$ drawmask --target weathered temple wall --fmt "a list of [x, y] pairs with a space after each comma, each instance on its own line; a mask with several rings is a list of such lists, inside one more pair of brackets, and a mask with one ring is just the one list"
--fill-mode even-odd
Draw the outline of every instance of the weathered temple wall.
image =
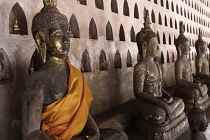
[[[175, 84], [174, 73], [174, 61], [176, 59], [176, 49], [174, 45], [174, 38], [179, 36], [179, 22], [184, 20], [186, 31], [185, 35], [190, 39], [191, 45], [191, 59], [193, 71], [195, 72], [194, 62], [196, 54], [194, 44], [197, 39], [198, 29], [201, 28], [204, 34], [203, 38], [209, 45], [209, 30], [210, 20], [206, 15], [210, 16], [210, 10], [206, 5], [210, 6], [209, 0], [204, 0], [205, 4], [198, 0], [131, 0], [127, 0], [128, 4], [128, 9], [124, 8], [124, 0], [117, 0], [118, 13], [111, 12], [111, 0], [104, 0], [104, 10], [95, 7], [95, 0], [87, 0], [87, 5], [79, 4], [79, 0], [58, 0], [58, 9], [70, 19], [73, 13], [75, 16], [79, 26], [80, 38], [71, 38], [70, 62], [79, 69], [81, 69], [81, 61], [83, 52], [86, 49], [90, 57], [91, 72], [83, 72], [89, 84], [94, 97], [91, 109], [91, 115], [97, 115], [109, 110], [114, 107], [124, 103], [134, 98], [132, 81], [133, 67], [127, 67], [127, 53], [130, 52], [132, 59], [132, 66], [136, 65], [138, 51], [136, 43], [131, 41], [131, 28], [134, 28], [135, 34], [140, 31], [143, 26], [143, 17], [145, 8], [149, 10], [151, 16], [153, 11], [155, 12], [151, 18], [153, 22], [152, 29], [159, 34], [159, 45], [161, 49], [160, 55], [158, 59], [161, 64], [163, 72], [163, 82], [164, 87], [170, 86]], [[0, 42], [0, 46], [7, 54], [11, 62], [14, 74], [14, 82], [0, 86], [0, 135], [1, 139], [7, 140], [22, 139], [19, 135], [20, 129], [20, 125], [21, 97], [23, 93], [25, 77], [26, 79], [31, 57], [36, 47], [31, 32], [31, 26], [33, 17], [43, 7], [42, 0], [31, 1], [27, 0], [0, 0], [0, 29], [1, 33]], [[12, 20], [10, 13], [17, 1], [22, 8], [26, 18], [28, 35], [24, 35], [10, 34], [11, 24], [9, 24]], [[97, 29], [98, 39], [89, 39], [89, 27], [91, 19], [93, 17]], [[102, 50], [105, 52], [108, 65], [108, 70], [104, 71], [100, 71], [100, 62], [99, 60]], [[115, 69], [115, 55], [118, 49], [121, 57], [122, 69]], [[106, 27], [109, 20], [113, 33], [113, 40], [106, 40]], [[134, 18], [134, 7], [136, 3], [138, 8], [139, 19]], [[121, 23], [124, 29], [125, 41], [121, 41], [119, 36], [123, 36], [122, 29], [120, 33]], [[129, 12], [129, 16], [123, 15], [123, 11]], [[164, 6], [160, 6], [162, 1]], [[153, 2], [157, 1], [157, 5]], [[161, 17], [159, 21], [159, 13]], [[19, 21], [21, 25], [23, 21]], [[174, 60], [173, 59], [173, 52], [174, 54]], [[96, 30], [91, 28], [90, 30]], [[161, 51], [163, 55], [161, 57]], [[174, 12], [172, 11], [173, 6]], [[178, 8], [179, 14], [177, 13]], [[168, 1], [168, 10], [167, 8]]]

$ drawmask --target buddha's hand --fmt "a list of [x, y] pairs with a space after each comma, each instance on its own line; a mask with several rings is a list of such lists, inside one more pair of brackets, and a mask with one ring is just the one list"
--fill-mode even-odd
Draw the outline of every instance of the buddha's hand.
[[87, 130], [87, 132], [84, 132], [86, 133], [81, 136], [70, 139], [73, 140], [99, 140], [100, 136], [99, 130], [97, 129], [91, 129]]
[[173, 99], [172, 97], [168, 98], [163, 98], [163, 101], [168, 104], [172, 103]]

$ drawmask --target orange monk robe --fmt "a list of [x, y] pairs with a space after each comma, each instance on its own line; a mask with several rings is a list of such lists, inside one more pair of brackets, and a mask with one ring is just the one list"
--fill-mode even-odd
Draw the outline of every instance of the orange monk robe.
[[82, 73], [79, 71], [69, 63], [67, 62], [68, 65], [70, 69], [70, 74], [68, 86], [68, 93], [61, 99], [55, 102], [48, 106], [43, 107], [42, 119], [41, 130], [54, 140], [70, 140], [71, 138], [76, 136], [81, 133], [87, 121], [90, 105], [93, 98], [91, 92], [87, 83]]

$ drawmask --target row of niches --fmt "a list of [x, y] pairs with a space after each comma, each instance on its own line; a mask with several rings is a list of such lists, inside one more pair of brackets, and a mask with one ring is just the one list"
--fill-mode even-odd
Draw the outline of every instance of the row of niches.
[[[187, 11], [186, 13], [186, 9], [181, 7], [180, 5], [180, 9], [178, 4], [177, 3], [175, 8], [174, 6], [174, 4], [172, 0], [171, 3], [171, 7], [170, 7], [172, 12], [175, 12], [175, 9], [176, 9], [176, 13], [182, 15], [180, 16], [184, 16], [186, 18], [191, 19], [191, 20], [200, 24], [207, 27], [210, 27], [210, 23], [200, 17], [196, 16], [196, 14], [192, 15], [192, 10], [190, 14], [190, 11]], [[202, 14], [207, 16], [210, 17], [210, 14], [205, 10], [201, 7], [198, 6], [198, 4], [192, 2], [192, 4], [191, 5], [189, 0], [189, 6], [193, 6], [191, 7], [194, 8]], [[125, 0], [123, 6], [123, 14], [126, 16], [130, 16], [129, 6], [127, 0]], [[118, 9], [117, 0], [111, 0], [111, 11], [115, 13], [118, 13]], [[96, 7], [100, 9], [104, 9], [104, 4], [103, 0], [95, 0]], [[135, 3], [134, 8], [134, 18], [140, 19], [139, 18], [139, 12], [137, 3]], [[77, 0], [82, 4], [88, 5], [86, 0]], [[166, 7], [169, 11], [169, 4], [168, 0], [166, 0]], [[160, 3], [163, 8], [164, 6], [164, 2], [165, 1], [161, 0]], [[158, 4], [158, 0], [154, 0], [154, 3]], [[150, 1], [152, 0], [148, 0]], [[193, 18], [194, 16], [194, 20]], [[187, 5], [187, 2], [186, 3]]]
[[[10, 14], [10, 18], [9, 29], [11, 34], [18, 34], [27, 35], [28, 33], [27, 28], [27, 24], [25, 15], [21, 7], [17, 2], [13, 7], [11, 12]], [[76, 17], [73, 13], [72, 15], [69, 22], [69, 24], [70, 30], [72, 34], [71, 38], [80, 38], [80, 28]], [[166, 27], [169, 26], [172, 28], [178, 29], [178, 23], [176, 19], [175, 18], [174, 22], [172, 18], [170, 18], [170, 22], [167, 20], [169, 20], [165, 14], [165, 20], [162, 20], [162, 17], [160, 13], [159, 12], [158, 21], [159, 25], [165, 25]], [[98, 36], [97, 25], [93, 17], [90, 21], [89, 26], [89, 38], [92, 39], [98, 39]], [[106, 27], [106, 40], [114, 40], [113, 33], [112, 25], [111, 25], [110, 21], [108, 21]], [[186, 32], [193, 34], [198, 34], [199, 29], [190, 25], [186, 24]], [[125, 41], [125, 34], [123, 25], [121, 23], [119, 33], [119, 40], [121, 41]], [[130, 40], [131, 42], [135, 42], [135, 31], [133, 25], [130, 30]], [[156, 23], [156, 19], [154, 11], [152, 10], [151, 14], [151, 18], [153, 23]], [[207, 31], [202, 31], [203, 36], [206, 37], [210, 37], [210, 33]], [[170, 45], [170, 40], [169, 43]]]
[[[181, 0], [186, 3], [185, 4], [189, 6], [188, 10], [190, 7], [193, 8], [202, 14], [208, 17], [210, 17], [210, 13], [208, 11], [208, 7], [210, 7], [210, 5], [208, 1], [209, 0], [207, 0], [206, 7], [207, 5], [206, 10], [205, 10], [203, 6], [202, 6], [198, 3], [196, 1], [188, 0]], [[180, 6], [180, 12], [179, 10], [179, 6], [177, 3], [175, 8], [173, 1], [174, 0], [171, 0], [171, 2], [169, 5], [169, 0], [163, 1], [165, 0], [153, 0], [155, 1], [151, 0], [147, 0], [149, 1], [153, 1], [155, 4], [159, 4], [163, 7], [166, 7], [166, 9], [171, 10], [173, 12], [175, 12], [175, 9], [177, 14], [181, 14], [182, 10], [182, 6]], [[181, 5], [183, 5], [182, 3]]]

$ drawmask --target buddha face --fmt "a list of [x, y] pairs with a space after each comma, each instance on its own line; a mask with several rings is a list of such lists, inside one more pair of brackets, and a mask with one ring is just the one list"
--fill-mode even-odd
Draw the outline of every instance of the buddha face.
[[157, 57], [158, 55], [159, 49], [158, 45], [158, 41], [156, 37], [152, 37], [154, 38], [151, 38], [147, 45], [147, 55], [154, 57]]
[[187, 41], [183, 44], [182, 49], [182, 54], [187, 55], [189, 55], [190, 51], [190, 45], [189, 41]]
[[205, 44], [201, 46], [200, 45], [199, 51], [201, 52], [198, 52], [205, 55], [207, 51], [207, 45]]
[[49, 31], [49, 40], [47, 44], [50, 55], [60, 58], [62, 58], [68, 55], [70, 47], [70, 36], [69, 31], [66, 31], [68, 30], [64, 28], [64, 24], [62, 23], [54, 23], [50, 26]]

